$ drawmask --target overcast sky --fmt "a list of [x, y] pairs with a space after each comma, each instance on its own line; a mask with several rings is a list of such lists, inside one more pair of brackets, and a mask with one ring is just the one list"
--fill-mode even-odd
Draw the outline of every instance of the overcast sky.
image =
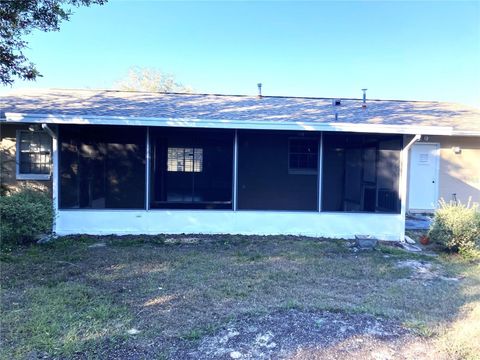
[[14, 87], [109, 88], [133, 66], [155, 67], [174, 74], [179, 81], [194, 88], [198, 92], [238, 94], [256, 94], [258, 82], [262, 82], [264, 95], [318, 96], [323, 97], [361, 97], [361, 88], [366, 87], [370, 98], [451, 101], [480, 106], [480, 2], [442, 1], [414, 2], [271, 2], [200, 2], [126, 1], [112, 0], [106, 5], [77, 9], [70, 22], [64, 23], [58, 33], [33, 33], [29, 36], [30, 46], [27, 54], [44, 76], [35, 83], [17, 81]]

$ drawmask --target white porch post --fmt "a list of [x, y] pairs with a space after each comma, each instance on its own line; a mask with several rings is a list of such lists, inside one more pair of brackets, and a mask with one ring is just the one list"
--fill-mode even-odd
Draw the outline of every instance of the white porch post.
[[[405, 223], [406, 217], [407, 199], [408, 179], [409, 157], [409, 151], [413, 144], [421, 139], [421, 135], [417, 133], [410, 141], [402, 150], [401, 155], [401, 166], [400, 189], [401, 213], [402, 221]], [[405, 224], [402, 227], [401, 237], [400, 240], [401, 242], [405, 241]]]
[[59, 152], [58, 135], [54, 133], [50, 130], [49, 132], [52, 137], [52, 168], [53, 166], [52, 175], [52, 183], [53, 217], [54, 215], [53, 221], [52, 232], [55, 233], [57, 232], [57, 222], [56, 220], [58, 216], [59, 202], [59, 188], [58, 184], [59, 174]]
[[238, 134], [236, 128], [234, 134], [233, 155], [233, 181], [232, 208], [235, 212], [237, 209], [237, 186], [238, 164]]
[[322, 131], [320, 137], [319, 141], [318, 162], [318, 169], [317, 173], [318, 179], [318, 212], [322, 212], [322, 190], [323, 160], [323, 133]]
[[145, 160], [146, 158], [145, 169], [145, 209], [148, 211], [150, 208], [150, 164], [151, 160], [150, 153], [150, 127], [146, 127], [146, 153]]

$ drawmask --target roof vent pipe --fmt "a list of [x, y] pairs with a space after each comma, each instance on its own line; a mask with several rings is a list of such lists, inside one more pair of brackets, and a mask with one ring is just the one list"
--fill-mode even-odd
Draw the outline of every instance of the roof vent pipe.
[[258, 89], [258, 97], [261, 98], [262, 98], [262, 83], [258, 83], [257, 85]]
[[364, 88], [363, 90], [362, 88], [363, 94], [363, 101], [362, 108], [365, 109], [366, 109], [366, 91], [369, 89]]

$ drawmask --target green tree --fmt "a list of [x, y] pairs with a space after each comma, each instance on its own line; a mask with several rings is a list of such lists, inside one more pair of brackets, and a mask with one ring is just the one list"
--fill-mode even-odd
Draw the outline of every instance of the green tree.
[[153, 68], [131, 67], [126, 77], [117, 82], [114, 86], [116, 89], [130, 91], [164, 92], [192, 93], [192, 89], [188, 86], [186, 86], [176, 81], [175, 76], [171, 74], [163, 72], [161, 70]]
[[61, 21], [68, 21], [72, 13], [72, 8], [83, 6], [89, 6], [93, 4], [104, 4], [109, 0], [0, 0], [0, 82], [4, 85], [12, 85], [15, 77], [26, 80], [34, 80], [41, 75], [33, 63], [29, 61], [23, 52], [29, 43], [23, 38], [34, 30], [38, 30], [47, 32], [52, 31], [59, 31]]

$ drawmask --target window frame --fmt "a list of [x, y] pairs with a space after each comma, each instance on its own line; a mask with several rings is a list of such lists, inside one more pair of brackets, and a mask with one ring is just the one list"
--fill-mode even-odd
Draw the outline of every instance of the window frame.
[[[190, 172], [199, 173], [203, 172], [203, 147], [167, 147], [167, 172], [183, 172], [188, 173]], [[180, 149], [183, 156], [180, 158], [182, 159], [181, 170], [178, 170], [178, 156], [176, 160], [177, 162], [170, 170], [171, 161], [175, 163], [175, 159], [169, 159], [171, 154], [175, 153], [173, 150], [176, 150], [177, 156]], [[191, 151], [191, 160], [192, 162], [190, 170], [188, 170], [188, 155], [190, 149]], [[177, 168], [174, 170], [175, 166]]]
[[[319, 175], [319, 165], [318, 160], [320, 155], [319, 152], [320, 152], [319, 139], [316, 137], [307, 137], [293, 136], [288, 138], [288, 173], [294, 175]], [[291, 156], [292, 154], [291, 149], [291, 145], [292, 141], [297, 141], [299, 140], [303, 140], [315, 142], [317, 146], [317, 151], [310, 154], [315, 154], [317, 158], [315, 162], [316, 169], [300, 168], [293, 168], [291, 164]], [[308, 155], [308, 153], [292, 153], [295, 154], [299, 154]]]
[[[16, 180], [49, 180], [52, 178], [53, 162], [53, 149], [51, 136], [46, 132], [42, 130], [36, 130], [32, 131], [28, 129], [20, 129], [16, 131]], [[48, 174], [28, 173], [24, 173], [20, 172], [21, 164], [21, 140], [22, 133], [42, 133], [47, 134], [50, 140], [49, 161], [49, 166], [50, 170]], [[31, 151], [28, 153], [32, 153]]]

